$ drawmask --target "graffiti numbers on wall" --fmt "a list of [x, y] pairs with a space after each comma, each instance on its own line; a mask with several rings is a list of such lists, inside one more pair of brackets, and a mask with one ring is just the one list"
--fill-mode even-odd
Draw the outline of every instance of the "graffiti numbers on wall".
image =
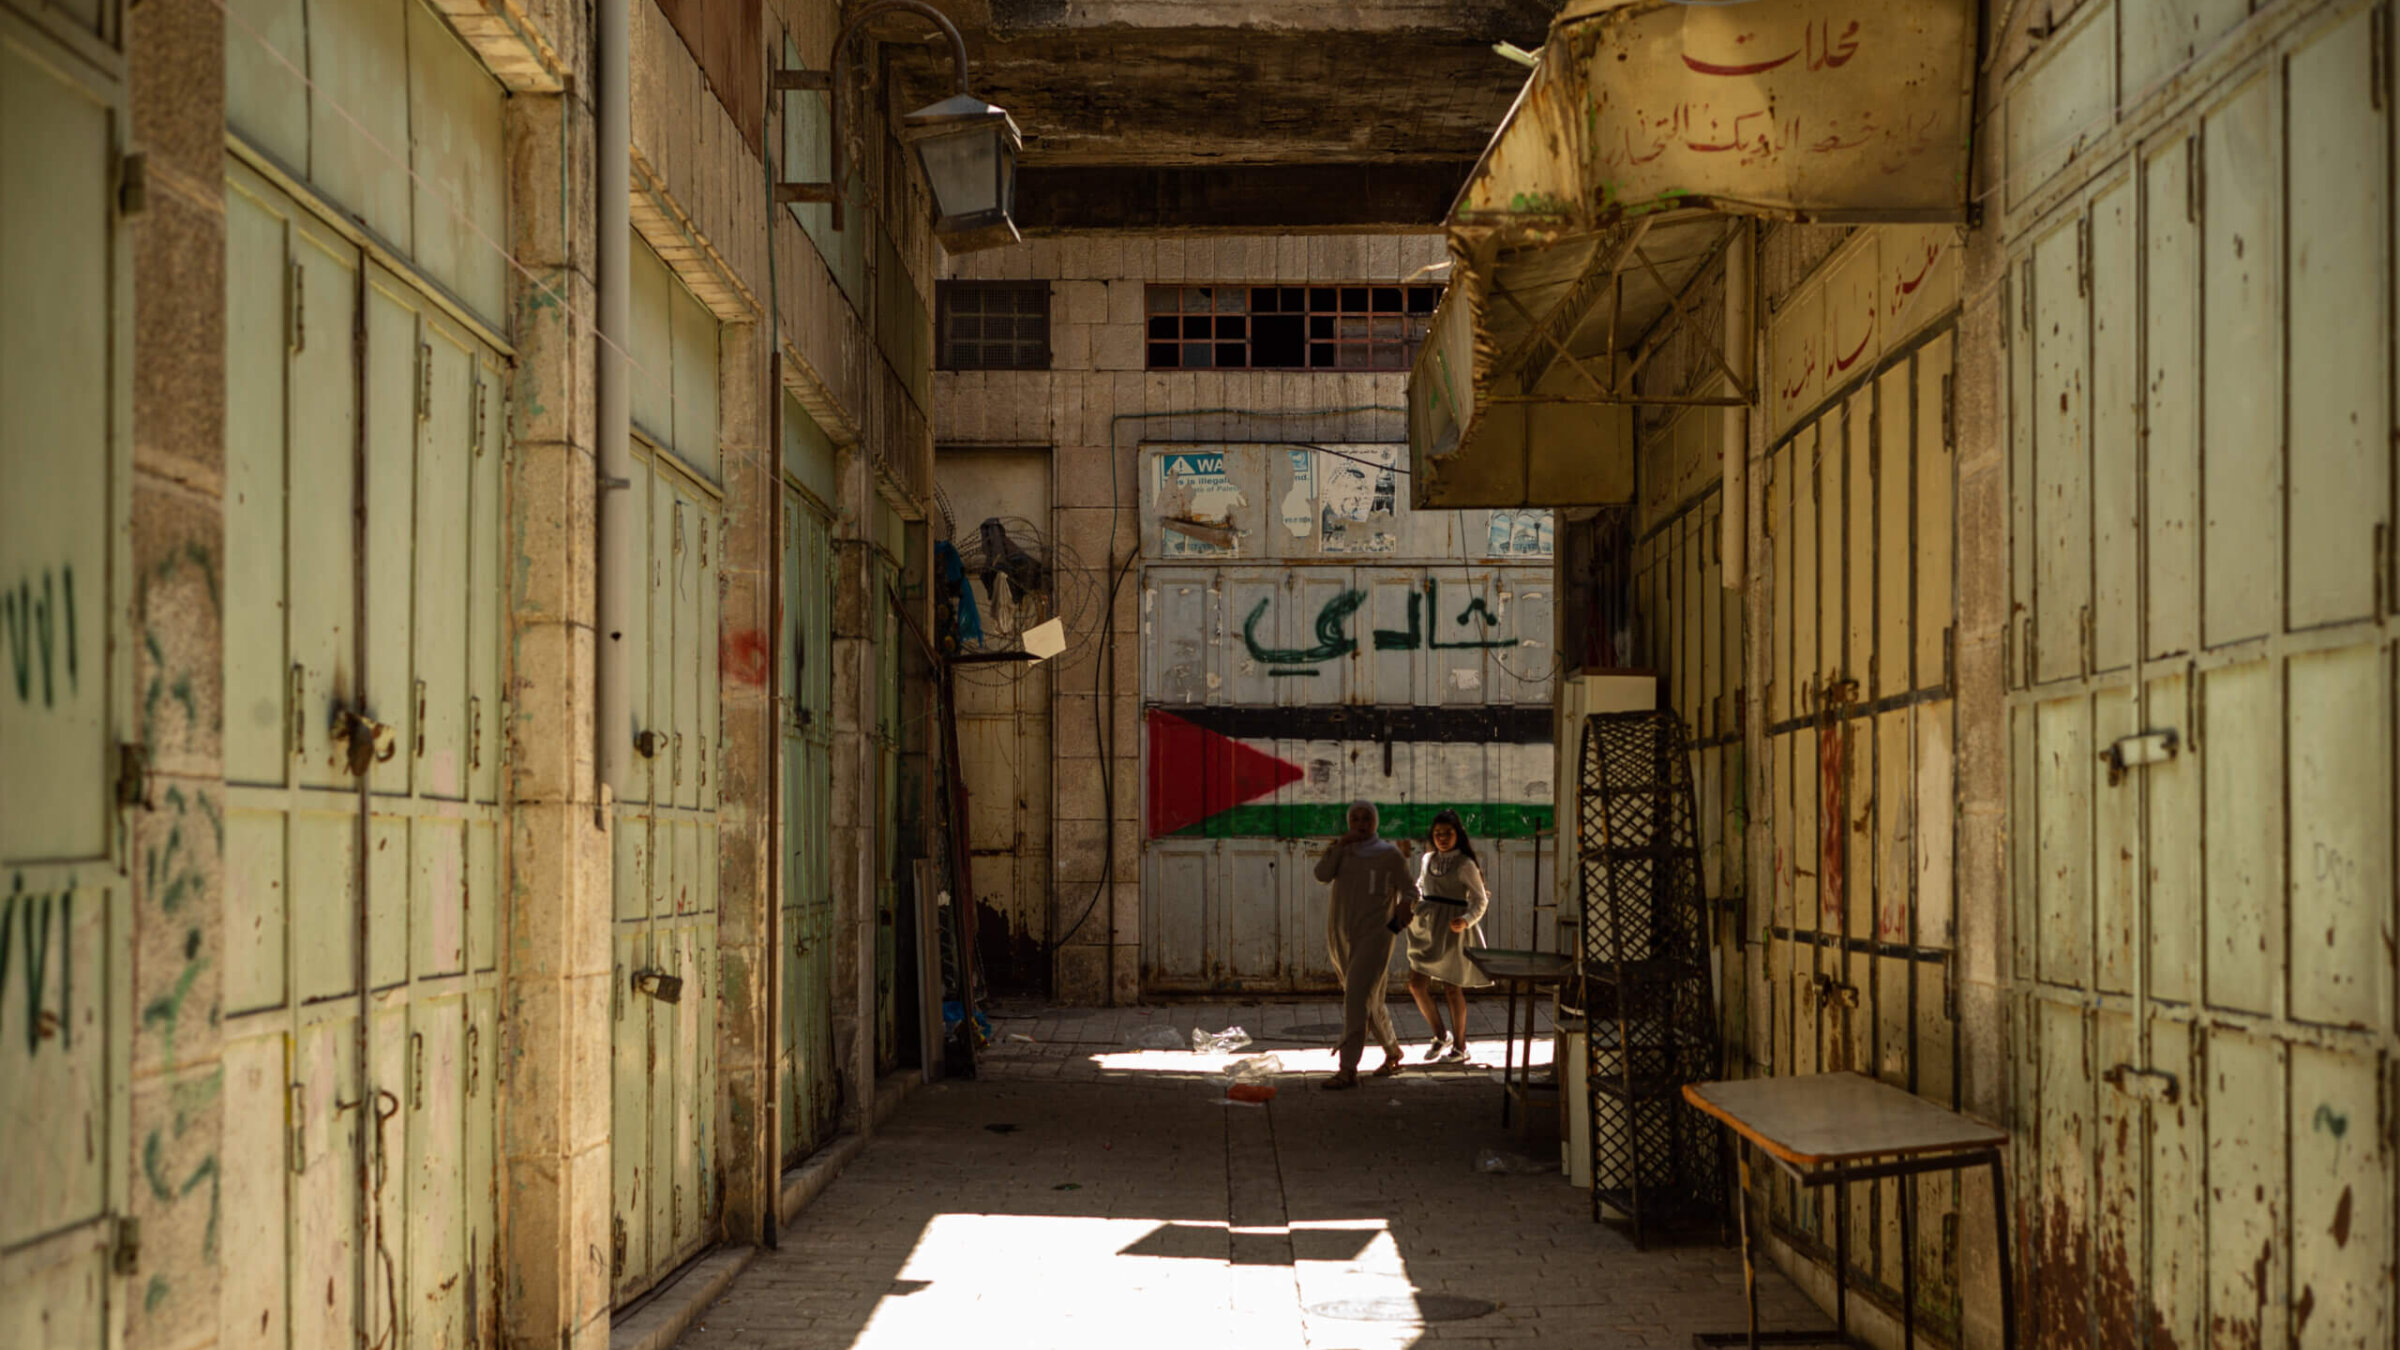
[[15, 587], [0, 592], [0, 638], [6, 642], [12, 689], [19, 703], [30, 703], [38, 696], [43, 707], [53, 706], [62, 685], [71, 694], [79, 683], [77, 652], [77, 620], [73, 570], [70, 565], [53, 572], [45, 567], [37, 582], [31, 576], [20, 578]]
[[[9, 998], [12, 990], [21, 986], [25, 1019], [25, 1045], [27, 1054], [38, 1054], [44, 1041], [57, 1037], [64, 1050], [72, 1046], [72, 940], [76, 894], [72, 883], [62, 892], [39, 894], [24, 891], [22, 874], [13, 878], [10, 891], [0, 911], [0, 1001]], [[60, 997], [55, 1011], [47, 1005], [54, 960]]]

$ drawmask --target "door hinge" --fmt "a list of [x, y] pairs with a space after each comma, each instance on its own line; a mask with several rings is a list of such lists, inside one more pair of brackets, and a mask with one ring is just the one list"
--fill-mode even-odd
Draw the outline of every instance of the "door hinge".
[[481, 364], [476, 364], [471, 379], [471, 394], [470, 441], [472, 452], [476, 457], [482, 457], [486, 448], [486, 388]]
[[479, 1026], [471, 1023], [466, 1029], [465, 1037], [467, 1064], [466, 1096], [470, 1098], [477, 1096], [480, 1081]]
[[291, 353], [298, 354], [306, 350], [305, 307], [305, 284], [306, 270], [298, 259], [288, 259], [287, 267], [287, 344]]
[[480, 695], [472, 695], [469, 701], [469, 767], [471, 771], [480, 769], [481, 761], [482, 724]]
[[2018, 298], [2021, 324], [2029, 336], [2034, 330], [2034, 295], [2033, 262], [2029, 259], [2023, 266], [2023, 281]]
[[121, 1216], [116, 1221], [111, 1256], [111, 1267], [114, 1274], [120, 1277], [130, 1276], [138, 1272], [141, 1252], [141, 1237], [140, 1218], [132, 1216]]
[[304, 710], [306, 683], [304, 666], [296, 663], [290, 669], [289, 680], [291, 755], [296, 759], [304, 757], [306, 750], [306, 722]]
[[417, 383], [416, 416], [419, 421], [429, 420], [432, 412], [432, 388], [433, 356], [431, 343], [421, 341], [417, 348]]
[[627, 982], [624, 977], [624, 965], [620, 962], [613, 967], [614, 975], [612, 982], [612, 1021], [621, 1022], [624, 1016], [626, 1002]]
[[2089, 297], [2091, 277], [2091, 217], [2088, 211], [2077, 219], [2077, 294], [2079, 298]]
[[671, 761], [672, 769], [671, 784], [679, 787], [683, 780], [683, 734], [678, 731], [671, 734]]
[[2078, 617], [2079, 639], [2079, 674], [2087, 676], [2091, 673], [2095, 662], [2096, 641], [2094, 610], [2087, 604], [2079, 608]]
[[414, 757], [422, 759], [426, 751], [427, 682], [421, 678], [414, 681], [415, 713]]
[[1940, 375], [1940, 424], [1943, 449], [1949, 450], [1955, 447], [1955, 436], [1954, 371], [1946, 371]]
[[2205, 157], [2202, 151], [2200, 139], [2202, 133], [2195, 131], [2186, 141], [2187, 175], [2186, 209], [2187, 221], [2193, 224], [2199, 224], [2205, 211], [2206, 182], [2205, 177]]
[[625, 1222], [621, 1214], [612, 1216], [612, 1254], [611, 1275], [612, 1281], [623, 1277], [627, 1246], [627, 1235]]
[[120, 216], [131, 217], [143, 213], [147, 206], [147, 156], [143, 153], [128, 153], [120, 159], [118, 168], [117, 203]]
[[424, 1040], [422, 1032], [410, 1032], [410, 1050], [411, 1108], [420, 1111], [424, 1105]]
[[2202, 673], [2195, 663], [2186, 663], [2187, 714], [2184, 741], [2190, 750], [2197, 752], [2201, 749], [2205, 718], [2205, 690]]
[[512, 700], [503, 697], [498, 701], [497, 714], [497, 733], [499, 740], [499, 762], [505, 765], [513, 762], [512, 711]]
[[2014, 275], [2012, 269], [2003, 273], [1999, 283], [1999, 301], [1997, 312], [1998, 345], [2003, 352], [2011, 347], [2013, 326], [2009, 317], [2013, 310]]
[[116, 790], [117, 806], [128, 809], [138, 807], [146, 811], [154, 809], [151, 791], [151, 776], [146, 745], [133, 742], [126, 742], [119, 745]]
[[306, 1167], [306, 1100], [303, 1083], [294, 1082], [287, 1085], [288, 1168], [295, 1175], [304, 1174]]

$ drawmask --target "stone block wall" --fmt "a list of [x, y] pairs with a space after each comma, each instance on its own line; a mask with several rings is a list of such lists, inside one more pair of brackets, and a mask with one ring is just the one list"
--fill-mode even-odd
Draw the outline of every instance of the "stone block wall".
[[[1447, 257], [1441, 234], [1406, 235], [1207, 235], [1096, 234], [1037, 238], [1023, 246], [947, 260], [944, 279], [1049, 281], [1052, 365], [1044, 371], [936, 371], [933, 432], [939, 445], [1045, 447], [1052, 451], [1053, 538], [1072, 555], [1093, 595], [1104, 595], [1131, 558], [1112, 605], [1095, 605], [1053, 668], [1054, 912], [1053, 992], [1062, 1002], [1127, 1005], [1141, 996], [1142, 829], [1139, 447], [1147, 441], [1405, 441], [1406, 371], [1145, 370], [1145, 289], [1152, 284], [1319, 284], [1404, 281]], [[1100, 791], [1104, 762], [1112, 791]]]

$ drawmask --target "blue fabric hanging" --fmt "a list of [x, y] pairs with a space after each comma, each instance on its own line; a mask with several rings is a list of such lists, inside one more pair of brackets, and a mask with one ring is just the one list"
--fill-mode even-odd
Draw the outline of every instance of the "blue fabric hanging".
[[955, 600], [956, 622], [956, 636], [961, 643], [980, 641], [984, 636], [973, 591], [967, 584], [963, 560], [953, 544], [938, 540], [935, 546], [935, 559], [943, 587]]

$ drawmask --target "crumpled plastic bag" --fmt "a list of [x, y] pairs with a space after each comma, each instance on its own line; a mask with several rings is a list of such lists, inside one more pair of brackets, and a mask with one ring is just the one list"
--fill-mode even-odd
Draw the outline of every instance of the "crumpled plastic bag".
[[1262, 1104], [1273, 1099], [1279, 1091], [1274, 1086], [1256, 1082], [1235, 1082], [1227, 1088], [1226, 1097], [1232, 1101]]
[[1221, 1075], [1224, 1081], [1235, 1084], [1248, 1083], [1264, 1083], [1285, 1069], [1279, 1057], [1272, 1053], [1245, 1057], [1228, 1066], [1227, 1071]]
[[1234, 1026], [1213, 1034], [1195, 1027], [1191, 1033], [1191, 1048], [1194, 1053], [1229, 1053], [1252, 1043], [1252, 1038], [1240, 1027]]
[[1487, 1147], [1480, 1151], [1475, 1162], [1476, 1172], [1490, 1174], [1537, 1174], [1557, 1170], [1551, 1166], [1542, 1162]]
[[1186, 1048], [1183, 1036], [1172, 1027], [1150, 1026], [1133, 1035], [1129, 1042], [1136, 1048], [1146, 1050], [1178, 1050]]

